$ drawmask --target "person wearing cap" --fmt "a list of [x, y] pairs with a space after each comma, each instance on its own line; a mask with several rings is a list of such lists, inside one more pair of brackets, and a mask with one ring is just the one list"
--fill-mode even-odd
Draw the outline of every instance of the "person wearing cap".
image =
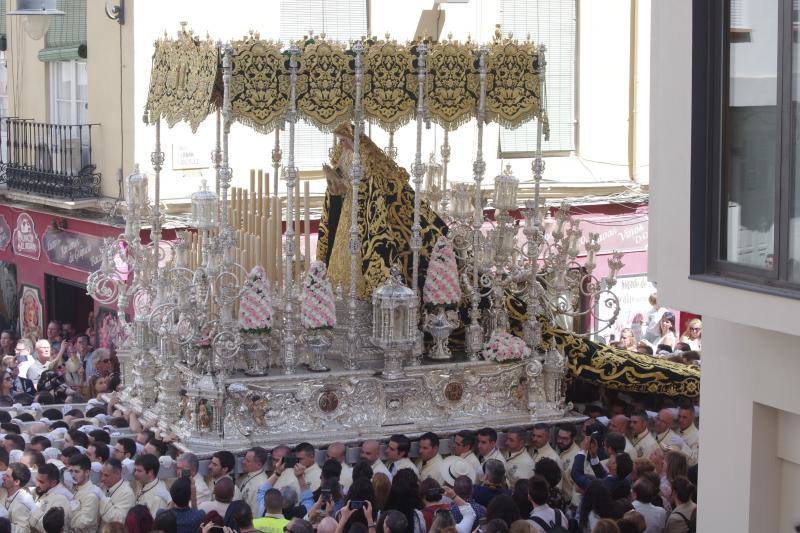
[[11, 522], [12, 531], [29, 531], [29, 518], [31, 510], [35, 505], [33, 497], [24, 488], [30, 480], [31, 476], [29, 469], [20, 463], [12, 463], [5, 472], [2, 478], [2, 489], [0, 489], [0, 503], [4, 509], [8, 510], [8, 517]]
[[[65, 523], [68, 523], [72, 509], [68, 498], [63, 492], [67, 490], [60, 483], [60, 473], [57, 467], [52, 464], [45, 464], [37, 471], [35, 490], [36, 494], [34, 507], [30, 510], [30, 514], [28, 520], [29, 527], [34, 531], [45, 532], [44, 526], [42, 520], [46, 512], [50, 509], [56, 507], [60, 507], [64, 510], [65, 518]], [[64, 490], [58, 490], [60, 488]]]
[[512, 428], [507, 431], [505, 440], [506, 454], [506, 476], [510, 487], [514, 486], [518, 480], [524, 479], [527, 480], [533, 475], [535, 463], [525, 448], [526, 436], [525, 430], [521, 428]]
[[69, 522], [70, 530], [77, 533], [96, 533], [99, 517], [99, 500], [104, 496], [102, 491], [90, 481], [91, 471], [91, 463], [85, 455], [76, 455], [70, 458], [69, 469], [74, 483], [75, 497], [79, 504], [79, 510], [71, 513]]
[[100, 477], [100, 483], [105, 492], [105, 496], [100, 502], [99, 511], [101, 526], [112, 522], [124, 522], [128, 511], [135, 505], [136, 499], [132, 488], [123, 478], [123, 469], [122, 464], [118, 459], [111, 458], [106, 461], [101, 470]]
[[444, 483], [441, 471], [442, 458], [439, 452], [439, 437], [435, 433], [427, 432], [420, 436], [419, 440], [418, 457], [416, 465], [420, 473], [419, 477], [421, 481], [427, 478], [431, 478], [435, 480], [440, 484]]
[[656, 440], [648, 429], [648, 418], [646, 413], [642, 412], [636, 412], [632, 414], [630, 423], [632, 432], [631, 442], [636, 452], [636, 458], [649, 458], [653, 450], [659, 446]]

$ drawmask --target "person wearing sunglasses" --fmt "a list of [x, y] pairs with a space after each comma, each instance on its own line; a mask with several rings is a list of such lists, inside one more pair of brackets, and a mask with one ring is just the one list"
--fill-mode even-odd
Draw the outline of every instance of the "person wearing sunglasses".
[[681, 336], [680, 341], [689, 345], [690, 350], [701, 352], [701, 343], [702, 321], [698, 318], [694, 318], [687, 321], [685, 330]]

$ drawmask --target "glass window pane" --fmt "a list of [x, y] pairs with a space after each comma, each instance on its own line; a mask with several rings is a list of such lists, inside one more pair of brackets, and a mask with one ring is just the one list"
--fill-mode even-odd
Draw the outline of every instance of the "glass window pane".
[[77, 73], [76, 90], [76, 99], [84, 102], [88, 100], [88, 89], [87, 66], [86, 62], [80, 61], [82, 62], [76, 62]]
[[775, 194], [778, 175], [776, 164], [778, 153], [777, 88], [778, 0], [729, 0], [730, 8], [735, 9], [738, 18], [732, 22], [728, 33], [729, 51], [729, 95], [725, 115], [725, 155], [723, 173], [723, 195], [720, 256], [723, 260], [758, 268], [770, 268], [774, 248]]
[[58, 101], [57, 104], [57, 112], [58, 114], [56, 123], [60, 124], [72, 124], [71, 113], [72, 106], [70, 102], [64, 101]]
[[[800, 81], [797, 77], [800, 72], [800, 45], [795, 37], [792, 46], [792, 110], [794, 134], [793, 139], [793, 174], [790, 181], [791, 189], [791, 197], [789, 227], [789, 262], [788, 277], [791, 282], [800, 283], [800, 111], [797, 106], [800, 101]], [[797, 2], [793, 2], [793, 28], [797, 28], [800, 21], [800, 14], [798, 10]]]
[[72, 66], [70, 62], [58, 62], [56, 70], [57, 74], [57, 80], [56, 84], [57, 92], [56, 98], [61, 99], [71, 99], [71, 86], [74, 76]]

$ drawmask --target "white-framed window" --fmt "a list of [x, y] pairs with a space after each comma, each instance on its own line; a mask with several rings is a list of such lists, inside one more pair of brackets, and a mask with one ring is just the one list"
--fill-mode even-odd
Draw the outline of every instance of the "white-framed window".
[[51, 117], [51, 123], [65, 125], [79, 125], [88, 123], [88, 88], [87, 65], [86, 60], [71, 60], [69, 61], [55, 61], [49, 62]]
[[[546, 87], [544, 99], [550, 126], [550, 138], [542, 143], [543, 151], [552, 155], [567, 154], [575, 150], [575, 134], [576, 70], [577, 0], [500, 0], [500, 20], [503, 34], [512, 33], [516, 39], [525, 39], [529, 34], [533, 42], [545, 44], [547, 66], [545, 83]], [[536, 122], [532, 121], [512, 130], [500, 128], [500, 152], [503, 157], [532, 157], [536, 146]]]
[[[280, 0], [281, 41], [287, 46], [293, 41], [301, 38], [311, 31], [316, 35], [325, 34], [327, 40], [346, 43], [351, 39], [357, 39], [368, 35], [368, 0]], [[320, 132], [316, 127], [298, 121], [295, 134], [295, 165], [300, 170], [320, 170], [323, 163], [327, 162], [329, 150], [333, 143], [332, 134]], [[288, 131], [281, 134], [281, 147], [285, 158], [288, 151]]]
[[8, 162], [7, 137], [7, 124], [6, 120], [8, 117], [8, 89], [7, 60], [5, 51], [0, 51], [0, 157], [3, 162]]

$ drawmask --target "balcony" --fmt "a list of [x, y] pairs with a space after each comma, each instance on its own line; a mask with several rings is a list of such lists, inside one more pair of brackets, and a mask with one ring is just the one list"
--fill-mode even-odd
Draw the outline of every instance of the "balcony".
[[74, 125], [50, 124], [15, 118], [4, 118], [3, 122], [2, 155], [0, 178], [8, 186], [8, 191], [72, 201], [99, 197], [101, 176], [92, 160], [91, 130], [94, 124]]

